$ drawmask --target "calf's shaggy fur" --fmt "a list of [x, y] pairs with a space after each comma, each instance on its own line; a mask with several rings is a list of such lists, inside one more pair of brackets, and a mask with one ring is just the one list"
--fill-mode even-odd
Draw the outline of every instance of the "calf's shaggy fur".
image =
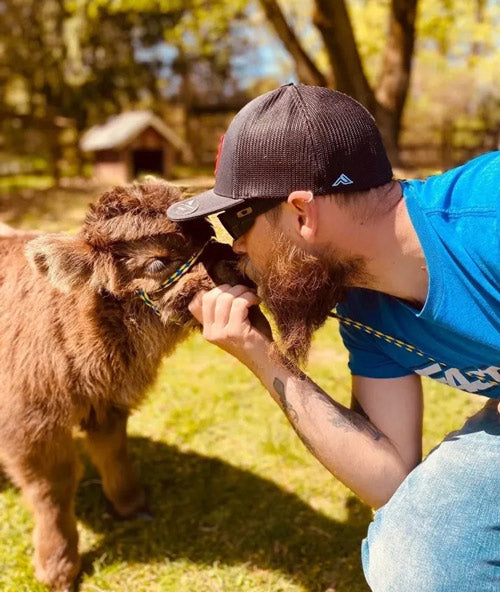
[[[214, 283], [238, 283], [230, 247], [210, 242], [199, 261], [170, 288], [157, 291], [161, 283], [213, 236], [213, 229], [205, 219], [181, 226], [166, 219], [166, 208], [181, 197], [178, 191], [164, 182], [152, 181], [107, 192], [92, 206], [78, 235], [48, 235], [1, 231], [0, 237], [0, 462], [21, 490], [35, 513], [35, 564], [37, 577], [57, 591], [69, 590], [80, 569], [74, 500], [80, 470], [71, 436], [74, 425], [84, 428], [89, 455], [101, 474], [103, 489], [119, 515], [129, 517], [145, 509], [145, 497], [127, 455], [126, 428], [129, 411], [138, 405], [156, 376], [161, 358], [169, 354], [196, 324], [186, 307], [197, 290], [213, 288]], [[136, 296], [140, 288], [152, 293], [159, 316]]]

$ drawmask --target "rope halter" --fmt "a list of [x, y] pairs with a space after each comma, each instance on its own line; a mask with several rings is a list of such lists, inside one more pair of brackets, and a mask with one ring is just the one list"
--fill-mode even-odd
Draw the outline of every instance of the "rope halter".
[[[205, 244], [184, 263], [169, 277], [160, 284], [159, 288], [158, 288], [149, 294], [155, 294], [169, 287], [175, 283], [185, 274], [189, 271], [198, 260], [209, 243], [213, 242], [214, 238], [210, 238]], [[160, 311], [156, 305], [152, 301], [148, 293], [143, 289], [138, 289], [137, 294], [159, 317]]]

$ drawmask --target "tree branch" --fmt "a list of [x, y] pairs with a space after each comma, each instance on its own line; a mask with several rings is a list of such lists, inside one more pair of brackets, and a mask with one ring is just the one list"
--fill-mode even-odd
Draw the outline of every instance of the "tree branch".
[[324, 74], [319, 70], [300, 42], [291, 26], [289, 25], [277, 0], [260, 0], [260, 3], [265, 13], [268, 20], [273, 26], [277, 34], [294, 61], [297, 75], [300, 82], [307, 84], [322, 86], [328, 86], [328, 81]]

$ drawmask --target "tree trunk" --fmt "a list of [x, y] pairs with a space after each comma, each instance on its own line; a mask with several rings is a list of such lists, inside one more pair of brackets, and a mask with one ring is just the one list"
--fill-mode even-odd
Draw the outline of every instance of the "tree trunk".
[[329, 60], [335, 84], [329, 85], [324, 74], [318, 79], [319, 70], [305, 50], [281, 11], [277, 0], [260, 0], [267, 16], [295, 63], [298, 77], [302, 82], [330, 86], [348, 94], [361, 103], [374, 115], [381, 131], [388, 154], [393, 164], [398, 164], [398, 142], [404, 105], [408, 92], [415, 38], [415, 24], [417, 0], [392, 0], [387, 41], [382, 60], [382, 67], [377, 86], [374, 90], [367, 80], [355, 39], [345, 0], [314, 0], [315, 8], [313, 20], [321, 35]]
[[375, 107], [375, 99], [373, 91], [370, 87], [364, 72], [360, 56], [357, 48], [351, 23], [344, 0], [315, 0], [315, 11], [313, 17], [313, 22], [320, 32], [335, 78], [337, 90], [346, 93], [360, 102], [373, 112]]
[[375, 113], [389, 153], [393, 160], [397, 158], [399, 135], [402, 115], [409, 87], [413, 52], [414, 52], [416, 8], [418, 0], [391, 0], [391, 11], [387, 41], [383, 56], [381, 70], [375, 94], [377, 102]]

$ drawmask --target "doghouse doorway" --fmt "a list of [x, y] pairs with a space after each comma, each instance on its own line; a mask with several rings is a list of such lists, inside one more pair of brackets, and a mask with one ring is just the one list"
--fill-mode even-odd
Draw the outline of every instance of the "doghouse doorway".
[[132, 161], [133, 167], [133, 175], [136, 179], [139, 175], [146, 174], [152, 174], [160, 176], [164, 176], [164, 149], [139, 149], [133, 151], [133, 157]]

